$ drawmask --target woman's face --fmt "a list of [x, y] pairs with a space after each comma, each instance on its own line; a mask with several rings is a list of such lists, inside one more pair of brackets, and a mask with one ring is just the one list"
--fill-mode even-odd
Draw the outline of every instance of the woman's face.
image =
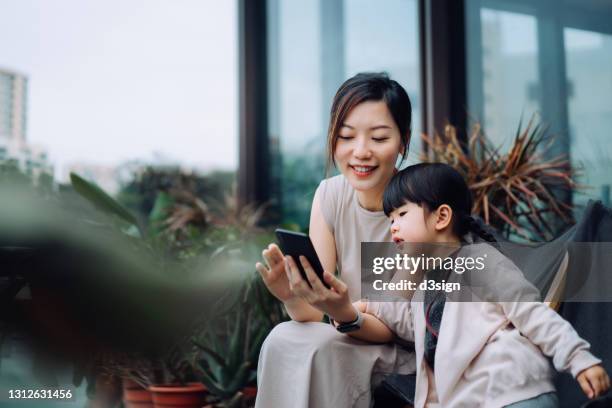
[[377, 191], [384, 188], [394, 173], [396, 160], [402, 151], [402, 145], [399, 130], [384, 101], [366, 101], [354, 107], [349, 113], [340, 128], [334, 154], [335, 161], [339, 169], [356, 191], [365, 192], [370, 190]]

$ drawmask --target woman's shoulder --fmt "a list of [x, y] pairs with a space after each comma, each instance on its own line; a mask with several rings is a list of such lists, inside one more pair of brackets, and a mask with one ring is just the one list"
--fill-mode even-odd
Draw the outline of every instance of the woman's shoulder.
[[345, 198], [344, 198], [347, 182], [343, 175], [338, 175], [322, 180], [320, 183], [315, 194], [315, 200], [317, 200], [324, 219], [330, 231], [334, 233], [337, 227], [338, 220], [341, 218], [340, 214], [344, 206]]
[[337, 205], [338, 203], [342, 203], [348, 199], [352, 190], [350, 185], [344, 176], [341, 174], [327, 178], [321, 181], [317, 190], [318, 197], [324, 203]]
[[323, 188], [333, 190], [344, 190], [350, 186], [345, 176], [340, 174], [334, 176], [323, 179], [319, 184], [319, 188]]

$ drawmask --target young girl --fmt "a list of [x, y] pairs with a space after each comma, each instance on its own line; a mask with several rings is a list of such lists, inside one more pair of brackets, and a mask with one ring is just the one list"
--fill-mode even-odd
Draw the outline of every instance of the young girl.
[[[353, 319], [359, 328], [348, 333], [352, 337], [383, 342], [392, 340], [395, 335], [415, 342], [417, 375], [415, 407], [558, 407], [550, 365], [545, 355], [551, 357], [556, 370], [571, 372], [590, 399], [608, 391], [610, 380], [599, 360], [590, 353], [588, 343], [579, 337], [571, 325], [545, 304], [533, 301], [452, 302], [442, 293], [416, 292], [410, 302], [356, 302], [351, 317], [343, 297], [343, 285], [326, 271], [323, 278], [334, 288], [330, 291], [317, 283], [316, 277], [308, 267], [307, 272], [313, 291], [327, 294], [328, 302], [338, 305], [332, 312], [342, 318], [343, 327]], [[469, 190], [461, 175], [449, 166], [442, 164], [420, 164], [406, 168], [394, 176], [384, 193], [384, 211], [390, 219], [392, 239], [396, 242], [455, 244], [461, 254], [460, 244], [476, 234], [488, 242], [494, 239], [482, 231], [470, 215], [472, 200]], [[487, 255], [487, 271], [495, 276], [493, 284], [506, 291], [505, 282], [522, 282], [517, 286], [522, 292], [511, 298], [533, 299], [537, 290], [525, 280], [518, 268], [490, 244], [471, 245]], [[293, 284], [301, 285], [294, 260], [287, 259], [288, 273]]]

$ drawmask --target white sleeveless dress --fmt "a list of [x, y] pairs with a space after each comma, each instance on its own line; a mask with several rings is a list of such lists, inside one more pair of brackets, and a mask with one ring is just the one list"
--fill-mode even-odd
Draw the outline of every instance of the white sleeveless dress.
[[[380, 381], [383, 374], [392, 372], [415, 373], [415, 355], [393, 344], [380, 345], [363, 342], [337, 332], [333, 326], [323, 323], [302, 323], [291, 321], [277, 325], [265, 340], [259, 358], [257, 408], [272, 408], [281, 407], [304, 408], [355, 407], [366, 408], [370, 406], [373, 385]], [[360, 252], [361, 242], [390, 242], [389, 222], [382, 211], [374, 212], [366, 210], [359, 205], [355, 192], [343, 175], [339, 175], [322, 181], [318, 188], [322, 212], [328, 226], [335, 236], [338, 268], [342, 280], [347, 284], [351, 301], [360, 300]]]

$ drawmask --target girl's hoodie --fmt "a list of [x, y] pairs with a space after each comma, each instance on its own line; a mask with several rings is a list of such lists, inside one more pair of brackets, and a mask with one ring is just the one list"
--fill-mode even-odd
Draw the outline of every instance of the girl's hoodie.
[[398, 337], [415, 342], [417, 369], [415, 408], [425, 407], [428, 396], [436, 395], [441, 407], [501, 407], [555, 390], [552, 380], [553, 373], [547, 356], [551, 357], [554, 367], [559, 371], [569, 371], [575, 378], [582, 370], [602, 362], [589, 352], [589, 344], [579, 336], [570, 324], [545, 304], [535, 300], [540, 299], [538, 290], [526, 280], [520, 270], [506, 257], [490, 245], [481, 243], [463, 247], [456, 255], [476, 257], [486, 253], [486, 267], [477, 278], [485, 278], [473, 286], [480, 300], [489, 295], [488, 301], [446, 301], [441, 321], [434, 363], [435, 391], [429, 390], [428, 371], [423, 356], [426, 325], [424, 314], [423, 291], [417, 291], [409, 302], [367, 302], [366, 311], [382, 320]]

